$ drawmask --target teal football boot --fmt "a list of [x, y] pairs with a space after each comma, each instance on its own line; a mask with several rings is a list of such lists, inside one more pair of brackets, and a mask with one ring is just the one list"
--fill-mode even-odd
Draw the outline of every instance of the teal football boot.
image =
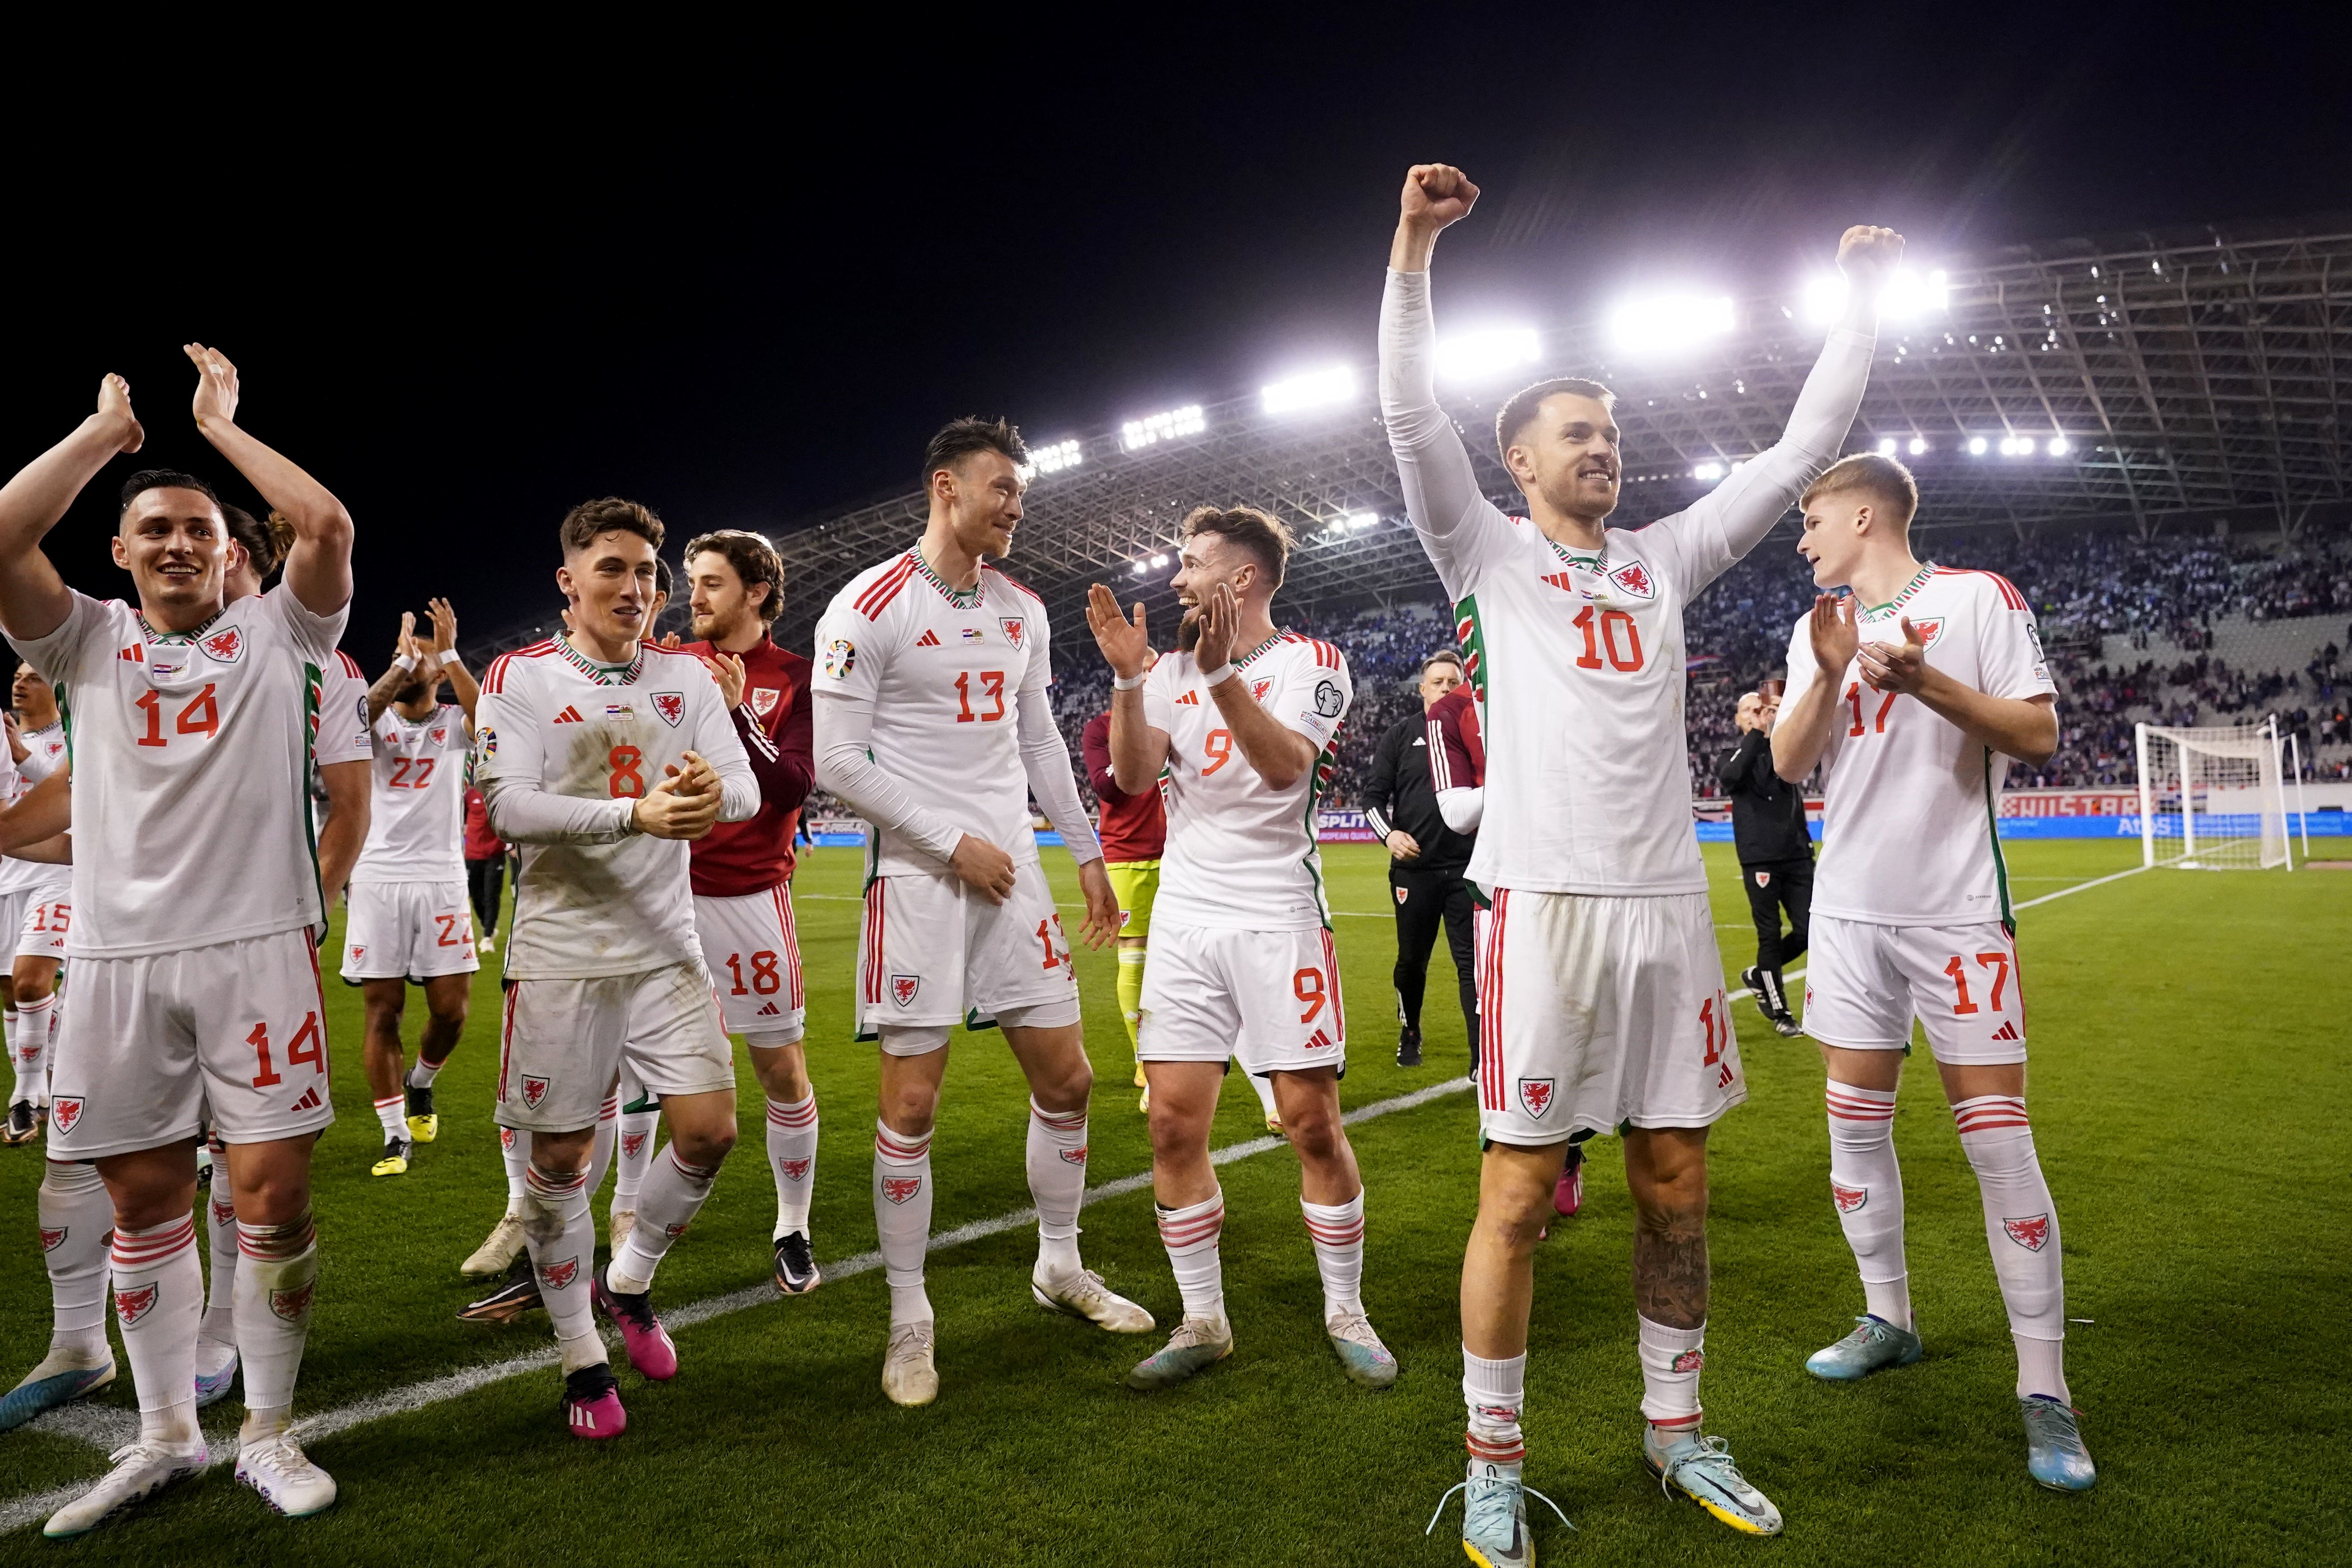
[[1782, 1518], [1776, 1507], [1744, 1478], [1730, 1457], [1726, 1438], [1699, 1436], [1695, 1427], [1664, 1442], [1655, 1427], [1644, 1422], [1643, 1459], [1669, 1496], [1677, 1489], [1718, 1520], [1745, 1533], [1762, 1536], [1777, 1535], [1782, 1530]]
[[2096, 1482], [2096, 1470], [2080, 1435], [2076, 1412], [2064, 1403], [2048, 1395], [2032, 1395], [2019, 1399], [2029, 1443], [2029, 1473], [2033, 1480], [2050, 1489], [2074, 1492], [2088, 1490]]
[[1527, 1522], [1526, 1498], [1531, 1494], [1551, 1510], [1571, 1531], [1576, 1528], [1552, 1499], [1524, 1486], [1519, 1464], [1505, 1466], [1472, 1459], [1466, 1481], [1455, 1485], [1442, 1497], [1424, 1535], [1432, 1533], [1447, 1503], [1457, 1492], [1465, 1496], [1462, 1543], [1466, 1555], [1482, 1568], [1532, 1568], [1536, 1554]]
[[1842, 1340], [1814, 1353], [1805, 1363], [1807, 1370], [1818, 1377], [1833, 1381], [1853, 1381], [1886, 1368], [1911, 1365], [1923, 1358], [1923, 1342], [1915, 1332], [1893, 1325], [1874, 1316], [1866, 1315], [1857, 1319], [1857, 1329]]

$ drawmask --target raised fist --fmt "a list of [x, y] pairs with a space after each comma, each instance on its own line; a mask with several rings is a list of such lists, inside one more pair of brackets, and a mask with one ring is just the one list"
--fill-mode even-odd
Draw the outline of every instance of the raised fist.
[[1874, 289], [1890, 279], [1900, 260], [1905, 244], [1903, 237], [1890, 228], [1870, 226], [1857, 226], [1848, 228], [1841, 237], [1837, 258], [1839, 268], [1857, 285]]
[[1466, 216], [1479, 196], [1479, 188], [1458, 168], [1440, 163], [1416, 165], [1409, 170], [1401, 195], [1401, 217], [1405, 224], [1436, 232]]

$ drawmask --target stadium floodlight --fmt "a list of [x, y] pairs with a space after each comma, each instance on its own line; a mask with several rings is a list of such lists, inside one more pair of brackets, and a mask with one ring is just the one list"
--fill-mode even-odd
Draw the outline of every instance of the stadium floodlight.
[[1052, 474], [1077, 466], [1081, 459], [1081, 443], [1075, 438], [1060, 442], [1031, 447], [1030, 451], [1033, 468], [1039, 473]]
[[2008, 456], [2029, 456], [2034, 451], [2036, 444], [2031, 437], [2011, 437], [2001, 442], [2001, 452]]
[[1691, 477], [1695, 479], [1711, 482], [1722, 479], [1726, 470], [1722, 463], [1711, 460], [1699, 463], [1691, 471]]
[[1377, 512], [1363, 511], [1348, 514], [1343, 520], [1347, 527], [1352, 530], [1360, 530], [1376, 525], [1380, 520]]
[[2067, 455], [2072, 449], [2070, 442], [2066, 437], [2061, 435], [2051, 437], [2046, 444], [2046, 450], [2049, 455], [2055, 457]]
[[1536, 361], [1539, 353], [1539, 338], [1534, 328], [1503, 328], [1454, 336], [1440, 335], [1436, 352], [1436, 368], [1440, 374], [1453, 381], [1472, 381], [1488, 379]]
[[1142, 419], [1123, 422], [1121, 432], [1121, 445], [1124, 449], [1131, 452], [1179, 437], [1200, 434], [1206, 428], [1203, 412], [1199, 405], [1189, 405], [1179, 408], [1151, 415]]
[[1929, 450], [1929, 445], [1924, 437], [1915, 437], [1910, 440], [1907, 450], [1911, 456], [1921, 456]]
[[1898, 444], [1895, 437], [1881, 437], [1877, 444], [1876, 448], [1878, 454], [1885, 457], [1893, 457], [1896, 454]]
[[1263, 386], [1261, 395], [1263, 410], [1269, 415], [1281, 415], [1349, 401], [1356, 395], [1357, 384], [1354, 370], [1344, 365], [1294, 376]]
[[1971, 456], [1983, 456], [1988, 448], [1988, 440], [1982, 437], [1973, 437], [1968, 441], [1967, 449]]
[[1609, 318], [1610, 335], [1619, 351], [1634, 355], [1654, 354], [1685, 349], [1735, 331], [1735, 309], [1732, 298], [1673, 294], [1654, 296], [1623, 303]]
[[[1923, 275], [1911, 268], [1898, 267], [1880, 292], [1879, 312], [1883, 321], [1908, 321], [1948, 308], [1948, 275], [1940, 268]], [[1850, 285], [1843, 274], [1832, 273], [1812, 278], [1804, 287], [1804, 310], [1808, 321], [1823, 326], [1834, 323], [1844, 311]]]
[[1170, 556], [1164, 552], [1153, 554], [1150, 559], [1149, 564], [1154, 569], [1165, 569], [1170, 563]]

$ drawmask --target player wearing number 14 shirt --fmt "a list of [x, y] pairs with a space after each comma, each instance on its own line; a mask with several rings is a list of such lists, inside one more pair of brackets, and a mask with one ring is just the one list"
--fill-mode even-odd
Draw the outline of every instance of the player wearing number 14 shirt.
[[2096, 1479], [2071, 1405], [2063, 1363], [2064, 1312], [2059, 1226], [2025, 1110], [2026, 1006], [1995, 819], [2008, 757], [2040, 765], [2058, 744], [2054, 693], [2028, 602], [2004, 577], [1919, 563], [1907, 542], [1917, 495], [1910, 474], [1891, 458], [1864, 454], [1835, 465], [1808, 490], [1801, 549], [1825, 594], [1792, 632], [1788, 689], [1772, 735], [1775, 772], [1794, 783], [1823, 766], [1826, 805], [1802, 1026], [1821, 1044], [1826, 1068], [1832, 1194], [1862, 1276], [1865, 1310], [1853, 1332], [1808, 1361], [1817, 1376], [1845, 1381], [1920, 1359], [1904, 1256], [1904, 1192], [1892, 1139], [1896, 1089], [1915, 1017], [1923, 1025], [1979, 1189], [1990, 1247], [2018, 1354], [2017, 1393], [2028, 1437], [2029, 1474], [2053, 1489], [2083, 1490]]
[[1506, 402], [1496, 423], [1498, 456], [1528, 502], [1526, 518], [1509, 518], [1484, 497], [1459, 434], [1437, 399], [1429, 268], [1437, 233], [1469, 214], [1478, 190], [1458, 169], [1433, 163], [1407, 174], [1381, 321], [1381, 403], [1410, 519], [1452, 599], [1483, 684], [1487, 763], [1478, 845], [1466, 874], [1492, 897], [1481, 984], [1480, 1116], [1488, 1146], [1462, 1291], [1470, 1473], [1465, 1484], [1465, 1547], [1488, 1562], [1525, 1561], [1522, 1405], [1534, 1245], [1571, 1136], [1625, 1128], [1626, 1171], [1637, 1214], [1633, 1270], [1643, 1384], [1643, 1458], [1664, 1485], [1743, 1533], [1778, 1533], [1779, 1511], [1735, 1467], [1721, 1439], [1702, 1437], [1698, 1389], [1706, 1313], [1706, 1150], [1708, 1127], [1746, 1095], [1689, 807], [1683, 614], [1692, 598], [1759, 542], [1810, 481], [1836, 458], [1862, 396], [1874, 348], [1877, 287], [1900, 256], [1901, 237], [1883, 229], [1849, 229], [1838, 248], [1851, 296], [1790, 412], [1787, 432], [1685, 510], [1638, 529], [1607, 529], [1622, 484], [1619, 431], [1609, 390], [1580, 378], [1538, 382]]

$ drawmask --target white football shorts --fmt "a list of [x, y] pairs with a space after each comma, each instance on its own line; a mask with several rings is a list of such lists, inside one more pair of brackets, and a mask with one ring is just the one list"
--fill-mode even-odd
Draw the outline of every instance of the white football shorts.
[[402, 978], [418, 981], [452, 973], [474, 973], [479, 966], [471, 927], [472, 908], [464, 879], [352, 883], [346, 892], [347, 917], [341, 973], [345, 982]]
[[[941, 1029], [960, 1022], [973, 1027], [991, 1026], [999, 1015], [1066, 1004], [1074, 1022], [1077, 991], [1070, 949], [1042, 866], [1032, 860], [1017, 864], [1014, 889], [1002, 905], [970, 889], [952, 872], [896, 874], [875, 879], [867, 888], [858, 952], [857, 1037], [871, 1039], [882, 1029]], [[1064, 1016], [1062, 1008], [1017, 1021], [1050, 1026]]]
[[1707, 898], [1700, 893], [1642, 897], [1598, 896], [1496, 889], [1476, 963], [1481, 1031], [1479, 1083], [1481, 1134], [1490, 1142], [1538, 1147], [1566, 1141], [1580, 1130], [1606, 1133], [1621, 1127], [1685, 1128], [1708, 1126], [1746, 1098], [1747, 1090], [1729, 1015]]
[[67, 936], [71, 925], [71, 886], [69, 878], [22, 892], [21, 916], [15, 956], [48, 958], [62, 963], [66, 955]]
[[765, 892], [739, 897], [694, 896], [695, 921], [706, 964], [718, 991], [726, 1029], [730, 1035], [801, 1037], [804, 1029], [805, 996], [789, 886], [780, 885]]
[[1137, 1056], [1141, 1061], [1236, 1061], [1250, 1075], [1330, 1067], [1345, 1072], [1345, 1015], [1331, 932], [1322, 928], [1270, 931], [1181, 925], [1161, 915], [1154, 921], [1140, 997]]
[[20, 931], [26, 920], [28, 907], [33, 898], [33, 890], [26, 887], [0, 892], [0, 931]]
[[698, 961], [636, 973], [585, 979], [520, 979], [506, 985], [495, 1121], [504, 1127], [544, 1132], [575, 1131], [595, 1126], [606, 1097], [614, 1092], [625, 1062], [646, 1089], [662, 1098], [735, 1089], [732, 1052], [708, 973]]
[[1957, 1065], [2021, 1064], [2026, 1060], [2025, 1008], [2013, 935], [1997, 921], [1947, 926], [1892, 926], [1815, 914], [1812, 921], [1802, 1018], [1805, 1034], [1826, 1045], [1851, 1049], [1908, 1049], [1915, 1016], [1922, 1025], [1936, 1061]]
[[310, 931], [298, 930], [201, 947], [134, 957], [72, 959], [70, 1004], [64, 1007], [53, 1066], [50, 1159], [83, 1160], [158, 1147], [199, 1136], [207, 1112], [227, 1144], [260, 1142], [321, 1131], [333, 1121], [320, 966]]

